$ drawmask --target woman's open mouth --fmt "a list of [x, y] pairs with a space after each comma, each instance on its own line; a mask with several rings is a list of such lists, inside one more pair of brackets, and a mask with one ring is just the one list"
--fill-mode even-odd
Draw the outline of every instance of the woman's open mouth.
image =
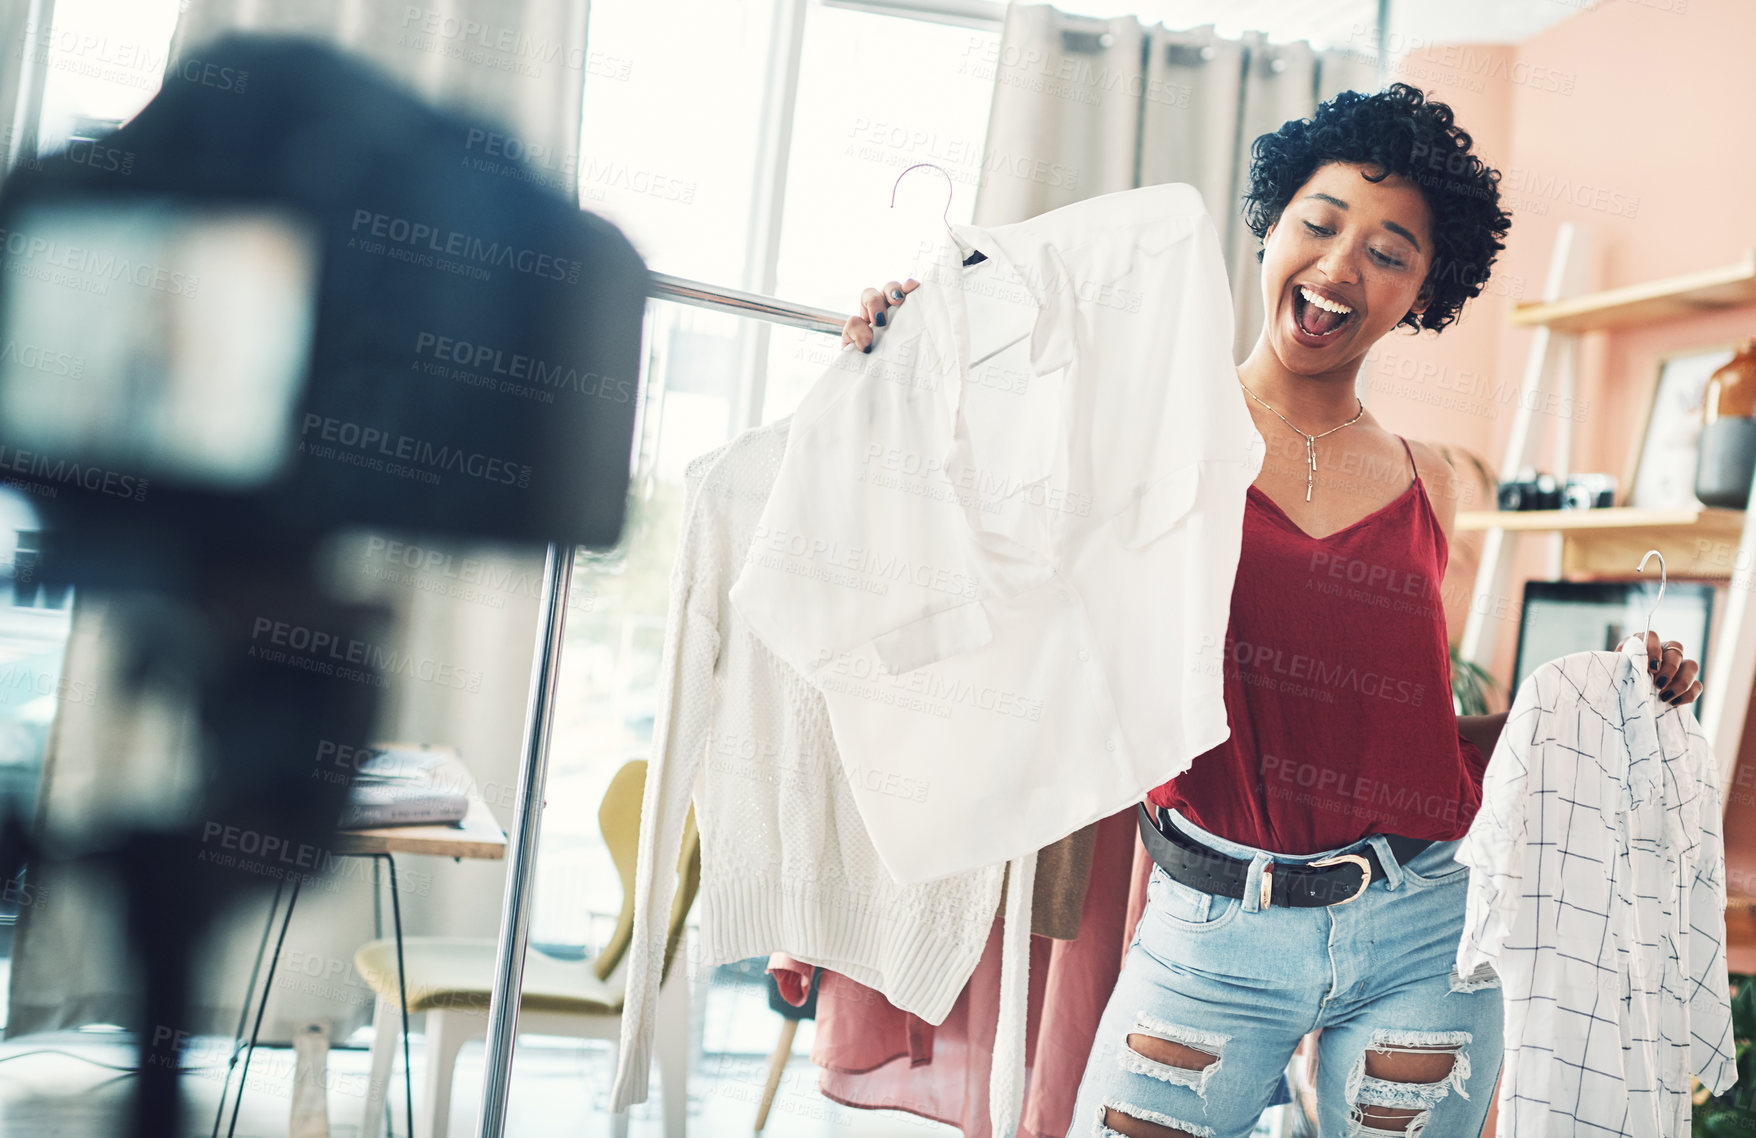
[[1319, 296], [1314, 303], [1309, 297], [1305, 288], [1301, 286], [1295, 289], [1293, 296], [1293, 312], [1295, 328], [1310, 342], [1322, 343], [1330, 340], [1353, 319], [1355, 314], [1352, 310], [1345, 312], [1333, 310], [1340, 306], [1324, 307], [1328, 302]]

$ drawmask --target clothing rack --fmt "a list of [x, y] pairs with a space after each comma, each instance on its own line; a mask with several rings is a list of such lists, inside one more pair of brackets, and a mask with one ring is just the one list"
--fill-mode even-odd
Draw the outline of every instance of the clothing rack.
[[833, 335], [839, 335], [847, 316], [832, 311], [793, 304], [766, 296], [708, 284], [666, 274], [652, 273], [652, 297]]
[[[512, 828], [507, 847], [507, 881], [498, 936], [495, 976], [491, 993], [479, 1138], [500, 1138], [504, 1134], [524, 964], [528, 944], [537, 851], [567, 596], [577, 548], [550, 543], [546, 549], [543, 591], [526, 714]], [[847, 317], [831, 311], [793, 304], [770, 297], [652, 272], [650, 297], [838, 336]]]

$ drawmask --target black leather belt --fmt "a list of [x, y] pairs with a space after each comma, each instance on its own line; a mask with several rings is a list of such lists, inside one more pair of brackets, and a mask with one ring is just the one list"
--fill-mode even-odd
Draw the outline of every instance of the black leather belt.
[[[1262, 875], [1263, 893], [1259, 908], [1276, 906], [1313, 907], [1344, 904], [1363, 894], [1372, 881], [1388, 876], [1371, 845], [1354, 852], [1316, 861], [1295, 863], [1270, 862]], [[1230, 857], [1199, 844], [1171, 825], [1161, 830], [1146, 802], [1138, 806], [1139, 831], [1147, 850], [1157, 864], [1175, 880], [1210, 894], [1243, 899], [1251, 861]], [[1400, 863], [1405, 863], [1432, 841], [1386, 834], [1388, 844]]]

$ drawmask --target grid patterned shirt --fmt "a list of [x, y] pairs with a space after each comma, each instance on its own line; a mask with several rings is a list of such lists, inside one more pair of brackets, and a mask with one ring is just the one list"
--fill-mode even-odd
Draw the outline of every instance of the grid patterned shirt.
[[1688, 1135], [1691, 1120], [1690, 1073], [1717, 1095], [1736, 1080], [1725, 952], [1725, 885], [1718, 766], [1692, 711], [1656, 699], [1641, 638], [1633, 637], [1616, 650], [1574, 653], [1544, 664], [1521, 685], [1484, 778], [1482, 805], [1456, 856], [1471, 869], [1465, 929], [1456, 960], [1460, 977], [1489, 962], [1501, 980], [1505, 1012], [1505, 1070], [1498, 1097], [1501, 1138]]

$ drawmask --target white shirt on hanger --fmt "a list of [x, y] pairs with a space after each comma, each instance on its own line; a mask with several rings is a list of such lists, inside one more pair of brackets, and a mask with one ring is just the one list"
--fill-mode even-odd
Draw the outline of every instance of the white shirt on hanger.
[[1455, 857], [1471, 869], [1465, 929], [1456, 960], [1458, 975], [1469, 976], [1485, 961], [1499, 975], [1505, 1007], [1505, 1068], [1498, 1096], [1501, 1138], [1626, 1135], [1635, 1138], [1682, 1138], [1690, 1132], [1690, 1074], [1720, 1094], [1736, 1079], [1725, 953], [1725, 888], [1718, 765], [1691, 709], [1663, 705], [1652, 689], [1643, 642], [1632, 636], [1615, 652], [1576, 652], [1540, 666], [1520, 687], [1485, 773], [1482, 804]]
[[1228, 736], [1220, 667], [1247, 492], [1266, 448], [1249, 415], [1231, 357], [1232, 313], [1218, 234], [1195, 188], [1169, 183], [1091, 198], [1009, 226], [953, 230], [988, 259], [966, 270], [951, 240], [868, 354], [844, 352], [797, 409], [782, 468], [730, 600], [763, 641], [825, 693], [838, 748], [875, 847], [899, 882], [918, 882], [1024, 855], [1136, 802]]
[[[748, 546], [785, 448], [790, 423], [786, 419], [742, 433], [723, 447], [694, 459], [686, 469], [682, 535], [672, 571], [652, 747], [645, 785], [634, 887], [634, 929], [628, 953], [619, 1063], [610, 1094], [612, 1111], [646, 1099], [656, 1006], [687, 813], [693, 799], [701, 836], [700, 965], [718, 965], [780, 951], [848, 976], [933, 1024], [943, 1022], [984, 952], [998, 906], [1004, 866], [994, 865], [923, 885], [898, 886], [883, 868], [868, 838], [835, 748], [822, 694], [754, 639], [724, 596]], [[1010, 895], [1001, 973], [1008, 978], [1028, 971], [1030, 885]], [[1021, 1067], [1024, 1005], [1022, 990], [997, 1039]], [[994, 1065], [996, 1108], [1017, 1109], [1005, 1092], [1023, 1076], [999, 1061]]]

